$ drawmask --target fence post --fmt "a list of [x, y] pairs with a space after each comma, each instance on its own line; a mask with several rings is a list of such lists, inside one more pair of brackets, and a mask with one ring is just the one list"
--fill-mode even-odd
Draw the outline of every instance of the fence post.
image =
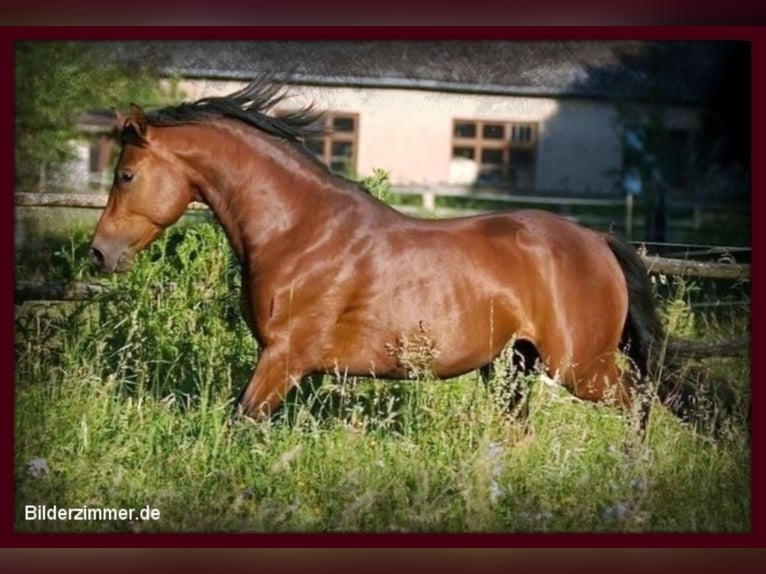
[[625, 225], [625, 235], [627, 239], [632, 239], [633, 213], [633, 194], [627, 192], [626, 197], [626, 202]]
[[430, 189], [425, 189], [422, 194], [422, 205], [424, 209], [430, 212], [435, 211], [435, 195], [434, 191]]

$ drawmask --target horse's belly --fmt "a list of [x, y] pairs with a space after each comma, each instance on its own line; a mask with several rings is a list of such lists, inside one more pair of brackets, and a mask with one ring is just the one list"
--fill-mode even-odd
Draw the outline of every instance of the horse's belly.
[[492, 325], [491, 312], [483, 313], [477, 309], [471, 316], [471, 320], [448, 323], [438, 320], [421, 319], [405, 324], [390, 324], [384, 321], [364, 327], [336, 333], [331, 344], [325, 346], [323, 353], [323, 370], [358, 376], [374, 376], [384, 378], [408, 378], [430, 376], [449, 378], [469, 372], [490, 363], [513, 337], [517, 324], [506, 319], [500, 324]]
[[[322, 354], [324, 367], [347, 369], [348, 374], [400, 378], [418, 376], [427, 373], [443, 378], [460, 375], [490, 363], [516, 333], [525, 328], [522, 298], [507, 277], [507, 265], [489, 266], [479, 258], [469, 257], [460, 250], [453, 249], [418, 264], [405, 252], [394, 269], [368, 282], [366, 288], [353, 291], [345, 298], [338, 298], [333, 304], [339, 311], [330, 332], [326, 332]], [[519, 264], [510, 266], [518, 270]]]
[[458, 360], [453, 359], [446, 361], [438, 358], [438, 353], [435, 349], [427, 348], [406, 348], [393, 346], [385, 356], [378, 353], [360, 353], [352, 357], [327, 359], [323, 361], [322, 372], [344, 376], [365, 376], [388, 379], [429, 378], [449, 378], [461, 375], [487, 364], [491, 359], [481, 361], [474, 358], [462, 357]]

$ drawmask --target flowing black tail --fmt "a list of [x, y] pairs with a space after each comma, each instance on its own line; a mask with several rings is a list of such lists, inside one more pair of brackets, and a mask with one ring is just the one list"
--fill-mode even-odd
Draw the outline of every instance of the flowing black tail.
[[622, 336], [622, 349], [633, 362], [642, 380], [656, 373], [661, 366], [662, 352], [666, 337], [664, 328], [658, 312], [650, 280], [645, 266], [634, 247], [624, 240], [614, 235], [607, 235], [606, 239], [622, 270], [627, 283], [629, 304], [628, 313]]
[[[639, 376], [639, 390], [645, 392], [651, 380], [657, 381], [656, 391], [661, 402], [682, 420], [689, 420], [692, 415], [692, 406], [696, 404], [696, 395], [702, 370], [690, 368], [681, 368], [676, 359], [676, 353], [672, 350], [674, 345], [667, 337], [657, 306], [647, 269], [635, 248], [625, 240], [613, 235], [608, 235], [607, 242], [623, 272], [627, 283], [629, 303], [628, 314], [622, 336], [622, 348], [635, 365]], [[644, 414], [648, 416], [648, 409]]]
[[634, 363], [639, 375], [640, 390], [645, 391], [650, 380], [657, 381], [657, 395], [661, 402], [680, 419], [696, 423], [704, 422], [710, 416], [705, 404], [712, 400], [718, 403], [728, 412], [733, 408], [735, 398], [730, 388], [719, 385], [710, 388], [706, 369], [698, 365], [689, 364], [685, 359], [694, 358], [706, 353], [718, 355], [710, 350], [735, 351], [744, 347], [741, 341], [730, 342], [726, 345], [695, 344], [667, 337], [656, 303], [647, 269], [635, 248], [626, 241], [614, 235], [608, 235], [606, 239], [624, 274], [628, 288], [629, 308], [622, 338], [622, 349]]

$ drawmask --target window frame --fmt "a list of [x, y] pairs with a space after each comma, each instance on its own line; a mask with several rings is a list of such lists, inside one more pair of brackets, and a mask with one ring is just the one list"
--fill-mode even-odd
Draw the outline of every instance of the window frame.
[[[513, 150], [525, 150], [533, 152], [532, 161], [532, 187], [534, 187], [536, 176], [533, 169], [538, 160], [537, 155], [537, 145], [539, 138], [539, 123], [527, 121], [454, 118], [452, 128], [450, 158], [454, 159], [467, 156], [458, 154], [455, 151], [460, 148], [472, 150], [474, 156], [467, 158], [476, 161], [479, 174], [499, 173], [499, 185], [516, 185], [512, 179], [513, 155]], [[473, 125], [473, 135], [458, 135], [458, 129], [461, 124], [466, 126]], [[515, 128], [522, 130], [529, 130], [528, 136], [522, 139], [512, 140]], [[500, 162], [483, 161], [487, 154], [496, 153], [500, 151]], [[487, 137], [488, 129], [495, 129], [502, 127], [502, 133], [500, 137]]]
[[[308, 149], [324, 164], [333, 172], [348, 176], [356, 174], [357, 168], [359, 133], [359, 114], [354, 112], [330, 110], [323, 113], [323, 128], [327, 131], [323, 135], [313, 138], [308, 138], [306, 144]], [[334, 124], [337, 119], [351, 119], [353, 123], [353, 129], [349, 131], [338, 131], [334, 128]], [[350, 144], [351, 148], [350, 156], [335, 154], [333, 148], [335, 143]], [[332, 166], [337, 163], [343, 163], [348, 166], [347, 172], [339, 171]], [[311, 142], [322, 141], [322, 152], [318, 152], [312, 147]]]

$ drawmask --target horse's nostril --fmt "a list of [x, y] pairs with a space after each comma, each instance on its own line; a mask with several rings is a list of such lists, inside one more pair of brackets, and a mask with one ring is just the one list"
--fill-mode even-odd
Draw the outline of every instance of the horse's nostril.
[[89, 251], [89, 256], [92, 262], [96, 264], [99, 267], [103, 267], [104, 263], [104, 256], [102, 252], [97, 248], [92, 245]]

